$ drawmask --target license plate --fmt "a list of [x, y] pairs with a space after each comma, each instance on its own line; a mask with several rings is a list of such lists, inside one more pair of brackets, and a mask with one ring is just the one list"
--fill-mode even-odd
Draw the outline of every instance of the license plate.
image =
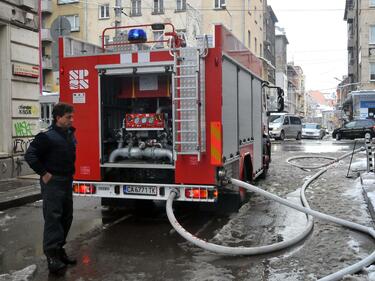
[[152, 186], [124, 186], [123, 189], [124, 193], [127, 194], [143, 195], [156, 196], [157, 194], [157, 188]]

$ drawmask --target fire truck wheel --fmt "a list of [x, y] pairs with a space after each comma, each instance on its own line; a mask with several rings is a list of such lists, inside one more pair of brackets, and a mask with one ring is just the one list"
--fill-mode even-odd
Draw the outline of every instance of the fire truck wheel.
[[260, 179], [265, 179], [267, 176], [268, 172], [268, 168], [264, 168], [263, 171], [259, 176]]

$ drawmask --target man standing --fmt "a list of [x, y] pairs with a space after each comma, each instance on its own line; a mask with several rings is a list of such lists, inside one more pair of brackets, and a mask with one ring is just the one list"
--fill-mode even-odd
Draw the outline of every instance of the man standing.
[[51, 273], [55, 273], [63, 269], [69, 264], [76, 264], [76, 260], [68, 257], [63, 247], [65, 243], [73, 218], [72, 182], [74, 171], [74, 164], [76, 156], [76, 140], [74, 134], [75, 128], [72, 127], [74, 113], [74, 109], [71, 105], [64, 103], [57, 103], [53, 109], [53, 124], [49, 127], [47, 131], [39, 133], [31, 143], [25, 155], [25, 159], [30, 166], [40, 177], [41, 190], [43, 202], [44, 230], [43, 245], [43, 249], [47, 258], [48, 268]]

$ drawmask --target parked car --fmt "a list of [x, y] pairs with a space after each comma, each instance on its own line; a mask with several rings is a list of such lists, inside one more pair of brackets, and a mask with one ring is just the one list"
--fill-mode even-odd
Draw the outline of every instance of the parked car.
[[371, 138], [375, 136], [375, 120], [370, 119], [366, 119], [364, 120], [356, 120], [346, 123], [343, 127], [335, 129], [332, 134], [332, 137], [337, 139], [335, 140], [345, 139], [366, 138]]
[[306, 123], [302, 125], [302, 138], [312, 138], [321, 139], [325, 136], [326, 132], [325, 129], [322, 128], [320, 124], [314, 123]]
[[300, 117], [290, 114], [280, 113], [282, 114], [271, 114], [269, 118], [269, 126], [268, 124], [269, 132], [269, 136], [276, 139], [283, 140], [286, 138], [294, 138], [300, 140], [302, 136], [302, 123]]

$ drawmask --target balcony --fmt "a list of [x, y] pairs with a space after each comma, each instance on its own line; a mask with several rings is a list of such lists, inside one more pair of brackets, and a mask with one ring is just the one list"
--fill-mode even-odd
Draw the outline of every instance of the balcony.
[[50, 29], [46, 28], [42, 28], [41, 31], [41, 40], [45, 42], [51, 42], [53, 41], [51, 35]]
[[41, 0], [41, 12], [44, 13], [52, 13], [52, 1], [50, 0]]
[[52, 61], [50, 57], [48, 56], [43, 56], [42, 59], [42, 66], [43, 70], [52, 70]]

